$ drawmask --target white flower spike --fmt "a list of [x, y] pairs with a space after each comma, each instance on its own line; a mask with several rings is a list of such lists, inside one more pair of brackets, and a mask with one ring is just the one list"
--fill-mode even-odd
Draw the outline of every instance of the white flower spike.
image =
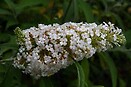
[[18, 27], [15, 31], [16, 35], [17, 33], [18, 41], [19, 46], [20, 44], [19, 52], [18, 52], [15, 60], [14, 61], [14, 66], [24, 70], [23, 71], [24, 73], [28, 73], [36, 78], [53, 75], [55, 73], [59, 71], [60, 69], [65, 68], [71, 64], [75, 61], [79, 61], [83, 59], [84, 58], [88, 58], [90, 57], [97, 52], [105, 51], [108, 49], [113, 48], [113, 46], [119, 46], [125, 43], [125, 37], [122, 33], [122, 30], [114, 26], [115, 25], [110, 23], [106, 24], [105, 22], [102, 24], [98, 25], [95, 23], [78, 23], [68, 22], [61, 25], [57, 24], [49, 25], [40, 24], [39, 23], [38, 28], [34, 27], [21, 31]]

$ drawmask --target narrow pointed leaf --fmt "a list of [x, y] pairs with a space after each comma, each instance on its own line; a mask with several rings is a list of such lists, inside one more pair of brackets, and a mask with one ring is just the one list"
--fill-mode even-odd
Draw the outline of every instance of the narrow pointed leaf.
[[104, 62], [105, 61], [109, 68], [111, 75], [112, 83], [112, 87], [117, 87], [117, 70], [115, 65], [113, 61], [107, 53], [99, 53], [99, 57], [102, 58], [103, 58]]
[[78, 76], [78, 87], [86, 87], [84, 86], [88, 87], [88, 85], [85, 81], [85, 77], [83, 69], [79, 63], [77, 62], [75, 62], [76, 68], [77, 68]]

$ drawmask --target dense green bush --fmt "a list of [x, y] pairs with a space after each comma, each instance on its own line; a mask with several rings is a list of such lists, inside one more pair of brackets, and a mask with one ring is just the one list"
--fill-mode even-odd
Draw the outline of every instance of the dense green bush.
[[[131, 85], [131, 65], [130, 67], [131, 61], [131, 55], [130, 51], [131, 45], [131, 41], [130, 37], [131, 33], [131, 4], [130, 0], [1, 0], [0, 5], [0, 87], [78, 87], [130, 87]], [[18, 49], [18, 45], [16, 43], [16, 37], [14, 33], [14, 29], [17, 27], [24, 29], [28, 28], [32, 26], [36, 26], [40, 23], [47, 24], [57, 23], [61, 24], [69, 21], [78, 22], [86, 22], [90, 23], [94, 22], [99, 24], [103, 22], [103, 21], [108, 22], [110, 21], [116, 25], [120, 28], [122, 28], [126, 37], [127, 41], [126, 45], [121, 47], [122, 48], [117, 48], [110, 50], [106, 52], [100, 53], [95, 54], [92, 58], [88, 59], [85, 59], [68, 67], [68, 68], [60, 70], [58, 73], [49, 77], [44, 77], [37, 80], [30, 76], [22, 73], [21, 70], [17, 69], [12, 66], [12, 62], [14, 57], [16, 54]]]

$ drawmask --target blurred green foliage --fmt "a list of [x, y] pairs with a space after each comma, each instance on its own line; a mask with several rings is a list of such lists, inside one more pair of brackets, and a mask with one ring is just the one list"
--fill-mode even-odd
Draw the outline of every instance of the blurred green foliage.
[[[131, 48], [131, 12], [131, 4], [130, 0], [1, 0], [0, 3], [0, 87], [131, 87]], [[12, 65], [12, 58], [16, 55], [18, 47], [16, 41], [16, 37], [14, 34], [14, 30], [16, 27], [20, 27], [21, 29], [25, 29], [30, 27], [33, 26], [37, 26], [37, 24], [42, 23], [46, 24], [59, 23], [61, 24], [68, 21], [79, 22], [83, 21], [84, 22], [91, 22], [102, 23], [103, 21], [108, 22], [110, 21], [121, 28], [122, 28], [127, 39], [127, 41], [126, 45], [120, 48], [117, 48], [110, 50], [107, 52], [95, 54], [92, 58], [88, 59], [85, 59], [68, 67], [68, 68], [60, 70], [59, 72], [52, 76], [48, 77], [44, 77], [38, 80], [36, 80], [30, 76], [22, 73], [20, 69], [15, 69]]]

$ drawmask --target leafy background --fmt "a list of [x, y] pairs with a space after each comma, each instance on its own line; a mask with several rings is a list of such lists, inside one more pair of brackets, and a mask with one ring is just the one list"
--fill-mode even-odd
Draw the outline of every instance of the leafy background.
[[[0, 87], [131, 87], [131, 38], [131, 0], [0, 0]], [[110, 21], [120, 28], [122, 28], [125, 35], [127, 39], [127, 44], [119, 48], [115, 48], [106, 52], [100, 53], [95, 54], [92, 58], [85, 59], [70, 66], [65, 69], [60, 70], [58, 73], [49, 77], [43, 77], [38, 80], [36, 80], [32, 77], [28, 75], [22, 73], [21, 70], [17, 69], [12, 66], [12, 59], [16, 54], [18, 49], [18, 45], [16, 43], [16, 38], [13, 31], [16, 27], [20, 27], [22, 29], [26, 29], [32, 26], [37, 26], [37, 24], [42, 23], [46, 24], [59, 23], [61, 24], [65, 22], [69, 22], [70, 21], [77, 22], [81, 22], [81, 21], [90, 23], [95, 22], [99, 24], [103, 22], [103, 21], [108, 22]]]

